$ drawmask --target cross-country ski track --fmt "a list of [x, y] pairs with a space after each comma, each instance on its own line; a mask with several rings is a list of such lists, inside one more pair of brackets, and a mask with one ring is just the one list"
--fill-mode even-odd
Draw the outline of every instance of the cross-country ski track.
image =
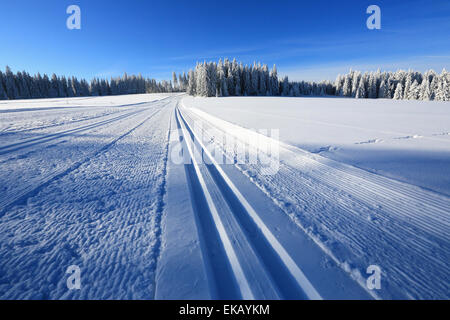
[[[391, 179], [278, 141], [183, 104], [184, 95], [171, 94], [139, 102], [113, 106], [1, 109], [0, 115], [16, 119], [29, 117], [30, 120], [0, 130], [0, 299], [337, 299], [398, 299], [449, 298], [450, 202], [448, 196]], [[270, 163], [277, 162], [278, 169], [270, 174], [268, 167], [260, 163], [237, 162], [238, 151], [243, 149], [252, 154], [264, 153]], [[381, 268], [381, 290], [370, 290], [366, 284], [366, 268], [374, 264]], [[81, 268], [81, 290], [68, 290], [66, 268], [75, 264]], [[266, 146], [275, 144], [279, 149], [279, 161], [267, 153]], [[235, 138], [235, 145], [224, 144], [219, 138], [225, 133]], [[211, 150], [220, 153], [229, 163], [219, 163]], [[42, 113], [47, 115], [33, 122], [30, 118]], [[55, 112], [60, 121], [51, 118], [51, 112]]]

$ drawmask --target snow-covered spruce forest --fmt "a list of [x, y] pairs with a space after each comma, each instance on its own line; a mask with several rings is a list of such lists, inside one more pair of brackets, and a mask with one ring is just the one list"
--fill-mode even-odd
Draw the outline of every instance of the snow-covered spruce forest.
[[[172, 85], [172, 81], [163, 81], [159, 82], [154, 79], [144, 78], [140, 75], [128, 75], [125, 73], [123, 77], [113, 78], [110, 80], [95, 78], [89, 82], [84, 79], [79, 80], [75, 77], [66, 78], [65, 76], [60, 77], [54, 74], [50, 77], [46, 74], [42, 75], [39, 74], [32, 76], [26, 72], [17, 72], [15, 75], [7, 65], [4, 74], [0, 69], [0, 100], [51, 98], [72, 97], [117, 95], [151, 93], [164, 93], [177, 91]], [[187, 81], [185, 75], [180, 77], [180, 81]]]
[[399, 70], [395, 72], [367, 72], [351, 71], [345, 75], [339, 75], [334, 83], [329, 81], [315, 82], [302, 81], [298, 82], [289, 81], [287, 76], [279, 79], [276, 66], [269, 72], [268, 66], [255, 63], [251, 66], [238, 63], [235, 58], [232, 62], [227, 59], [223, 61], [198, 63], [194, 69], [188, 72], [188, 82], [186, 90], [188, 94], [207, 97], [218, 96], [321, 96], [329, 95], [334, 96], [344, 96], [358, 98], [374, 98], [450, 101], [450, 73], [444, 69], [441, 74], [429, 70], [423, 74], [419, 72]]
[[184, 73], [178, 75], [174, 72], [170, 81], [160, 81], [133, 75], [129, 76], [125, 73], [123, 77], [111, 78], [110, 80], [95, 78], [89, 82], [84, 79], [79, 80], [74, 77], [60, 77], [55, 74], [51, 76], [38, 74], [33, 76], [24, 71], [14, 74], [7, 66], [4, 73], [0, 70], [0, 100], [95, 96], [153, 93], [186, 92], [191, 95], [208, 97], [245, 96], [341, 96], [357, 98], [378, 98], [393, 99], [450, 101], [450, 73], [444, 70], [439, 74], [432, 70], [422, 73], [415, 71], [410, 71], [399, 70], [395, 72], [370, 72], [351, 71], [344, 75], [339, 75], [334, 83], [329, 81], [314, 82], [308, 81], [289, 81], [288, 75], [279, 79], [276, 65], [269, 71], [267, 64], [255, 63], [250, 66], [227, 59], [223, 61], [197, 63], [195, 69], [189, 71], [188, 76]]

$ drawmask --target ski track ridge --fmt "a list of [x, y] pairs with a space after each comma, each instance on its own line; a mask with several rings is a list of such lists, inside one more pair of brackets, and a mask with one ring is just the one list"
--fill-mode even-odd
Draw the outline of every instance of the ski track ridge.
[[[173, 110], [172, 114], [169, 119], [169, 123], [167, 135], [167, 147], [166, 145], [164, 164], [162, 175], [163, 179], [161, 184], [159, 188], [158, 196], [159, 196], [157, 204], [156, 214], [155, 225], [157, 225], [157, 229], [155, 233], [156, 241], [154, 254], [156, 263], [155, 269], [156, 271], [161, 252], [162, 238], [161, 240], [162, 228], [161, 226], [162, 218], [165, 206], [165, 199], [167, 192], [167, 169], [169, 158], [170, 133], [171, 129]], [[153, 282], [153, 286], [156, 287], [156, 280], [154, 277]], [[153, 300], [155, 300], [156, 289], [153, 293]]]
[[[105, 145], [101, 148], [79, 161], [77, 161], [70, 166], [70, 167], [59, 172], [56, 172], [43, 179], [35, 185], [32, 185], [22, 191], [12, 198], [6, 199], [0, 203], [0, 218], [12, 207], [17, 204], [24, 202], [30, 197], [37, 194], [40, 190], [44, 188], [51, 183], [60, 179], [89, 161], [94, 158], [111, 148], [114, 144], [128, 135], [144, 124], [147, 121], [153, 117], [162, 110], [167, 104], [162, 106], [157, 110], [138, 124], [126, 132]], [[133, 115], [138, 114], [149, 109], [144, 109], [134, 113]]]
[[[383, 221], [384, 225], [379, 225], [378, 229], [383, 230], [383, 236], [395, 243], [403, 244], [403, 239], [396, 234], [389, 225], [390, 218], [396, 220], [397, 224], [402, 225], [403, 232], [410, 237], [416, 247], [421, 249], [416, 254], [422, 259], [431, 261], [441, 268], [441, 272], [448, 274], [448, 266], [439, 257], [424, 255], [423, 250], [436, 245], [434, 241], [416, 233], [416, 226], [444, 242], [441, 245], [448, 245], [449, 233], [449, 203], [448, 198], [439, 194], [374, 174], [336, 161], [321, 157], [317, 157], [299, 148], [280, 143], [280, 148], [286, 152], [290, 159], [286, 163], [285, 159], [280, 159], [280, 166], [289, 173], [285, 177], [288, 186], [297, 184], [296, 179], [302, 180], [306, 178], [295, 168], [290, 166], [293, 162], [296, 167], [306, 168], [309, 184], [322, 184], [335, 191], [342, 190], [353, 200], [361, 201], [366, 209], [377, 208], [377, 220]], [[336, 202], [331, 193], [327, 194], [324, 189], [318, 194], [347, 215], [340, 218], [352, 225], [354, 220], [348, 220], [353, 216], [357, 218], [353, 213], [352, 206], [341, 202]], [[200, 120], [216, 130], [223, 132], [222, 128], [194, 112], [195, 116], [191, 121], [196, 121]], [[320, 241], [311, 236], [338, 264], [343, 265]], [[417, 280], [409, 277], [410, 281], [423, 285], [425, 280], [417, 274]], [[363, 240], [356, 233], [353, 238], [356, 243]], [[377, 229], [369, 223], [366, 227], [377, 233]], [[259, 186], [272, 199], [271, 191]], [[241, 142], [247, 144], [237, 133], [234, 137]], [[399, 269], [395, 271], [407, 277], [403, 270]], [[203, 133], [207, 130], [202, 127]], [[318, 192], [315, 188], [312, 192]], [[407, 225], [402, 224], [407, 221]], [[382, 206], [378, 207], [381, 202]]]
[[[239, 298], [248, 299], [274, 298], [295, 299], [313, 299], [318, 300], [322, 298], [281, 244], [261, 219], [257, 213], [209, 153], [204, 145], [197, 139], [193, 130], [185, 119], [179, 108], [177, 108], [177, 121], [182, 130], [184, 141], [195, 140], [211, 161], [203, 170], [194, 158], [194, 152], [186, 142], [194, 170], [194, 177], [188, 175], [188, 180], [195, 190], [195, 194], [202, 194], [206, 205], [206, 210], [200, 210], [200, 214], [209, 216], [201, 220], [211, 219], [210, 227], [214, 228], [216, 232], [202, 235], [209, 243], [214, 241], [219, 243], [223, 251], [222, 258], [229, 266], [228, 279], [223, 281], [234, 283]], [[250, 281], [255, 270], [260, 272], [262, 277], [266, 278], [269, 284], [264, 283], [265, 287], [261, 287], [261, 281]], [[233, 299], [237, 297], [232, 295], [233, 288], [228, 287], [229, 293]], [[222, 298], [220, 290], [221, 285], [219, 284], [218, 298]], [[218, 207], [221, 200], [227, 205]], [[247, 255], [253, 259], [246, 259]], [[241, 243], [237, 242], [241, 239]]]
[[63, 137], [76, 133], [82, 132], [109, 124], [118, 121], [123, 120], [134, 115], [144, 112], [147, 109], [141, 109], [124, 114], [110, 119], [104, 120], [91, 124], [55, 133], [48, 134], [44, 136], [30, 139], [25, 141], [14, 143], [4, 146], [0, 147], [0, 155], [6, 154], [32, 146], [41, 144]]

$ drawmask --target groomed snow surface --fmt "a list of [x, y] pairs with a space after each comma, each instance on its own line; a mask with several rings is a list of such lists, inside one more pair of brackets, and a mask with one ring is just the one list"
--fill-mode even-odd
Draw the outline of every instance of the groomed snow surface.
[[[7, 299], [448, 299], [450, 272], [450, 105], [444, 102], [361, 100], [338, 98], [291, 98], [257, 97], [195, 98], [177, 94], [150, 94], [109, 97], [8, 101], [0, 103], [0, 298]], [[68, 290], [66, 269], [75, 264], [81, 269], [81, 290]], [[381, 268], [381, 288], [372, 290], [367, 287], [367, 268], [372, 265]], [[251, 129], [279, 129], [279, 141], [260, 133]], [[225, 143], [220, 137], [225, 133], [233, 138], [234, 144]], [[277, 155], [268, 153], [268, 146], [276, 146]], [[255, 155], [264, 157], [255, 162], [245, 161]], [[217, 160], [219, 155], [228, 160], [225, 164]], [[203, 161], [198, 161], [198, 153], [203, 153]], [[242, 149], [247, 153], [242, 161]]]
[[363, 169], [448, 195], [450, 195], [450, 109], [448, 102], [400, 101], [380, 99], [315, 98], [238, 97], [204, 99], [188, 97], [183, 100], [187, 106], [192, 106], [225, 120], [247, 128], [260, 129], [280, 129], [280, 139], [286, 143], [304, 150], [359, 167]]
[[[154, 274], [160, 247], [160, 222], [163, 204], [167, 147], [167, 135], [173, 102], [162, 95], [135, 96], [84, 100], [48, 101], [50, 108], [36, 107], [41, 101], [31, 101], [30, 108], [14, 110], [15, 103], [8, 104], [1, 110], [0, 187], [0, 298], [7, 299], [147, 299], [154, 296]], [[81, 290], [67, 290], [66, 281], [69, 275], [65, 273], [69, 265], [79, 265], [81, 272]]]

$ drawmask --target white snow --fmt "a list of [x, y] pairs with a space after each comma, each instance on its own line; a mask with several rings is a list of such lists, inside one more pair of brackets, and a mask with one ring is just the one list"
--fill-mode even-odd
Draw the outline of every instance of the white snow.
[[[168, 95], [145, 95], [147, 96], [108, 97], [108, 103], [102, 98], [91, 99], [94, 109], [87, 106], [65, 109], [65, 117], [84, 118], [76, 123], [60, 119], [59, 109], [55, 106], [39, 112], [27, 110], [16, 112], [5, 112], [1, 114], [2, 123], [12, 121], [10, 117], [20, 116], [22, 127], [30, 130], [1, 135], [0, 164], [0, 299], [153, 299], [155, 290], [154, 277], [160, 249], [160, 222], [164, 207], [168, 130], [173, 100], [161, 100]], [[81, 290], [68, 290], [66, 283], [68, 276], [65, 272], [70, 265], [78, 265], [81, 270]], [[41, 129], [35, 126], [40, 116], [58, 125]], [[17, 107], [16, 102], [6, 103], [9, 110]], [[30, 101], [31, 104], [42, 105], [42, 101]]]
[[182, 102], [188, 107], [192, 106], [235, 124], [251, 129], [280, 129], [280, 140], [286, 143], [314, 153], [390, 177], [439, 192], [450, 195], [450, 104], [446, 102], [402, 101], [379, 99], [317, 98], [245, 97], [212, 98], [185, 97]]
[[155, 101], [173, 95], [171, 94], [160, 93], [162, 94], [143, 94], [125, 95], [111, 96], [85, 97], [63, 98], [35, 99], [11, 100], [0, 100], [0, 110], [19, 109], [36, 109], [45, 108], [70, 107], [107, 107], [120, 106], [130, 104], [134, 104]]
[[[109, 97], [8, 101], [0, 101], [0, 299], [195, 299], [255, 297], [261, 299], [294, 298], [444, 298], [449, 299], [450, 257], [450, 111], [448, 103], [330, 98], [286, 98], [264, 97], [195, 98], [170, 93]], [[226, 164], [218, 163], [209, 152], [210, 164], [174, 163], [170, 157], [177, 143], [202, 134], [206, 135], [199, 148], [207, 152], [220, 151], [229, 161], [239, 158], [238, 150], [248, 149], [250, 153], [266, 153], [269, 145], [277, 145], [279, 158], [268, 154], [269, 163], [277, 162], [276, 171], [270, 171], [262, 162]], [[381, 290], [368, 290], [366, 268], [376, 264], [382, 269]], [[68, 290], [66, 268], [77, 264], [81, 270], [81, 290]], [[281, 142], [248, 129], [279, 129]], [[221, 144], [218, 136], [225, 131], [236, 139], [237, 145]], [[187, 159], [200, 150], [184, 149]], [[195, 127], [199, 120], [205, 127]]]
[[[259, 129], [278, 128], [281, 136], [278, 172], [266, 175], [262, 174], [264, 168], [262, 164], [236, 162], [236, 167], [256, 185], [307, 234], [351, 277], [366, 289], [367, 268], [371, 265], [378, 265], [382, 271], [382, 289], [369, 291], [373, 297], [386, 299], [425, 298], [448, 298], [448, 287], [450, 248], [450, 203], [446, 172], [450, 163], [447, 137], [441, 140], [434, 138], [433, 132], [448, 133], [449, 112], [445, 103], [414, 103], [382, 100], [369, 102], [349, 99], [279, 98], [197, 98], [187, 97], [182, 100], [183, 109], [192, 123], [203, 130], [204, 139], [221, 146], [228, 156], [237, 159], [239, 150], [262, 153], [268, 140], [261, 145], [251, 138], [256, 134], [247, 128]], [[231, 135], [241, 144], [248, 147], [224, 144], [220, 137], [224, 132]], [[417, 152], [410, 166], [399, 171], [395, 168], [405, 165], [401, 157], [410, 157], [413, 151]], [[387, 142], [386, 147], [372, 150], [369, 146], [381, 145], [380, 138]], [[423, 144], [409, 145], [409, 141], [423, 141]], [[406, 112], [408, 104], [412, 106], [410, 115]], [[382, 175], [397, 177], [397, 181]], [[417, 187], [426, 182], [426, 188]], [[364, 170], [351, 165], [356, 163]], [[424, 118], [430, 122], [421, 123]], [[430, 179], [428, 173], [435, 173]]]

